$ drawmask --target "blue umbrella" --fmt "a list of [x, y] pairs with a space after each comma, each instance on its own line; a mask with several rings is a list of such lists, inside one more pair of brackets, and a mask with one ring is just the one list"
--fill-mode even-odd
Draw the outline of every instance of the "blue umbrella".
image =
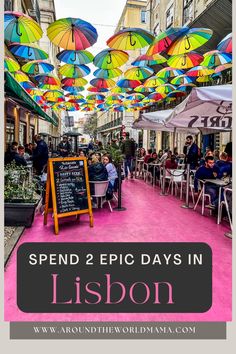
[[56, 56], [58, 59], [59, 60], [68, 64], [74, 64], [78, 65], [87, 64], [93, 61], [94, 57], [89, 51], [85, 50], [78, 51], [72, 50], [63, 50], [63, 51], [57, 54]]
[[69, 92], [73, 95], [75, 95], [79, 92], [83, 91], [85, 88], [81, 86], [62, 86], [62, 89]]
[[14, 43], [9, 46], [9, 49], [13, 55], [26, 59], [33, 60], [37, 60], [46, 59], [48, 58], [48, 54], [36, 45], [34, 44], [24, 44]]

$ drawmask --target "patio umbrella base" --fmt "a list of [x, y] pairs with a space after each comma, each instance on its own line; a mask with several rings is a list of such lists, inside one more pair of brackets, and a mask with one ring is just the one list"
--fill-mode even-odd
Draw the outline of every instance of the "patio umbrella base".
[[127, 209], [124, 207], [116, 207], [114, 208], [113, 209], [113, 210], [118, 211], [124, 211]]
[[189, 209], [193, 209], [193, 206], [189, 206], [185, 204], [180, 207], [182, 208]]
[[161, 191], [160, 196], [168, 196], [170, 194], [166, 193], [162, 193]]

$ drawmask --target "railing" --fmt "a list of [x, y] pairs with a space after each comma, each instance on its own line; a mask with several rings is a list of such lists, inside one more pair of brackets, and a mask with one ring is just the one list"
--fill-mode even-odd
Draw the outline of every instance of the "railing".
[[97, 131], [100, 132], [111, 128], [116, 127], [120, 125], [122, 125], [122, 118], [118, 118], [116, 119], [111, 121], [97, 128]]

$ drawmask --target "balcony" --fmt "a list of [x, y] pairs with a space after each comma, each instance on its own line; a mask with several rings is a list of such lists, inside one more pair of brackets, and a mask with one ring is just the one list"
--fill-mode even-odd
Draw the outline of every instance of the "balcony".
[[97, 131], [100, 132], [107, 130], [112, 130], [112, 128], [117, 128], [122, 125], [122, 118], [120, 117], [107, 123], [99, 127], [98, 127]]
[[40, 10], [38, 0], [26, 0], [24, 1], [27, 9], [30, 16], [40, 24]]

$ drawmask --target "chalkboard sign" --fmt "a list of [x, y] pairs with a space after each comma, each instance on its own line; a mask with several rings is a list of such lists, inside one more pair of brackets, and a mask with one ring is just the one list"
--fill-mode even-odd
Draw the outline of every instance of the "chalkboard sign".
[[[57, 158], [49, 159], [48, 166], [48, 171], [46, 191], [46, 198], [44, 218], [44, 224], [47, 224], [47, 215], [49, 211], [53, 210], [54, 217], [55, 233], [58, 234], [59, 229], [58, 222], [58, 218], [88, 213], [90, 218], [90, 226], [93, 226], [92, 208], [90, 194], [88, 177], [87, 164], [86, 158], [76, 158], [70, 157], [68, 158]], [[52, 198], [52, 209], [50, 209], [49, 203]]]

